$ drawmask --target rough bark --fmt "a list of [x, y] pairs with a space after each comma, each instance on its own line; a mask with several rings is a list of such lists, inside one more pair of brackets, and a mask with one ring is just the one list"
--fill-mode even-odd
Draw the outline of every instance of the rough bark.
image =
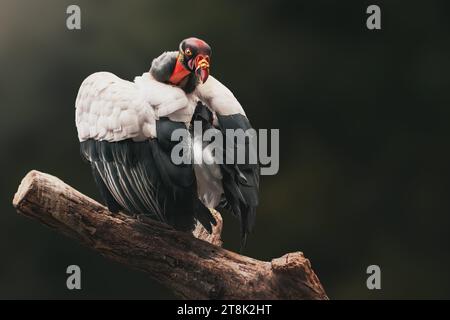
[[311, 267], [309, 260], [300, 252], [289, 253], [270, 262], [261, 261], [220, 248], [222, 223], [219, 213], [215, 212], [219, 222], [211, 236], [199, 227], [193, 232], [199, 239], [190, 234], [177, 231], [162, 223], [148, 219], [138, 219], [122, 213], [113, 214], [104, 206], [79, 192], [55, 177], [36, 171], [31, 171], [25, 176], [14, 197], [13, 204], [19, 213], [38, 221], [81, 242], [104, 256], [131, 267], [148, 273], [151, 277], [169, 287], [174, 293], [183, 298], [194, 299], [328, 299], [323, 288]]

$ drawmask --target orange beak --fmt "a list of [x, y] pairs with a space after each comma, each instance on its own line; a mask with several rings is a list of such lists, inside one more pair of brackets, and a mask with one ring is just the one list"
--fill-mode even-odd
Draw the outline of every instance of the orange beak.
[[205, 55], [198, 55], [195, 59], [194, 65], [195, 67], [195, 73], [197, 77], [201, 82], [201, 83], [205, 83], [207, 80], [209, 76], [210, 60], [209, 56]]

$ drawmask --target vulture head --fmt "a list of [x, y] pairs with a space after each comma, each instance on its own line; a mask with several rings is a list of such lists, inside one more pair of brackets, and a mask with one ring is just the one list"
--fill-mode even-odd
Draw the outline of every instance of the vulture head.
[[184, 40], [180, 43], [179, 48], [178, 60], [182, 63], [185, 68], [194, 74], [201, 83], [205, 83], [209, 75], [210, 62], [211, 50], [210, 46], [204, 41], [197, 38], [192, 37]]
[[197, 38], [192, 37], [184, 40], [179, 44], [179, 50], [175, 51], [165, 52], [153, 60], [150, 72], [153, 77], [158, 81], [178, 86], [188, 93], [194, 90], [198, 83], [204, 83], [208, 78], [210, 70], [210, 64], [211, 48], [206, 42]]

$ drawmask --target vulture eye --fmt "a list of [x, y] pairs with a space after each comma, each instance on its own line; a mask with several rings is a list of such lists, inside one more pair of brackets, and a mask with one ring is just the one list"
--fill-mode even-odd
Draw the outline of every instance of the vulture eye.
[[185, 50], [185, 54], [188, 56], [191, 56], [192, 54], [191, 50], [188, 48]]

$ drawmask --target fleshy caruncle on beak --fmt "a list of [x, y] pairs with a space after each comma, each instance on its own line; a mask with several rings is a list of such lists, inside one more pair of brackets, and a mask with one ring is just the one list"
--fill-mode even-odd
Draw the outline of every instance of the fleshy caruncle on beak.
[[197, 77], [201, 82], [201, 83], [205, 83], [207, 80], [209, 76], [209, 71], [210, 65], [209, 60], [209, 56], [198, 55], [195, 59], [195, 73]]

